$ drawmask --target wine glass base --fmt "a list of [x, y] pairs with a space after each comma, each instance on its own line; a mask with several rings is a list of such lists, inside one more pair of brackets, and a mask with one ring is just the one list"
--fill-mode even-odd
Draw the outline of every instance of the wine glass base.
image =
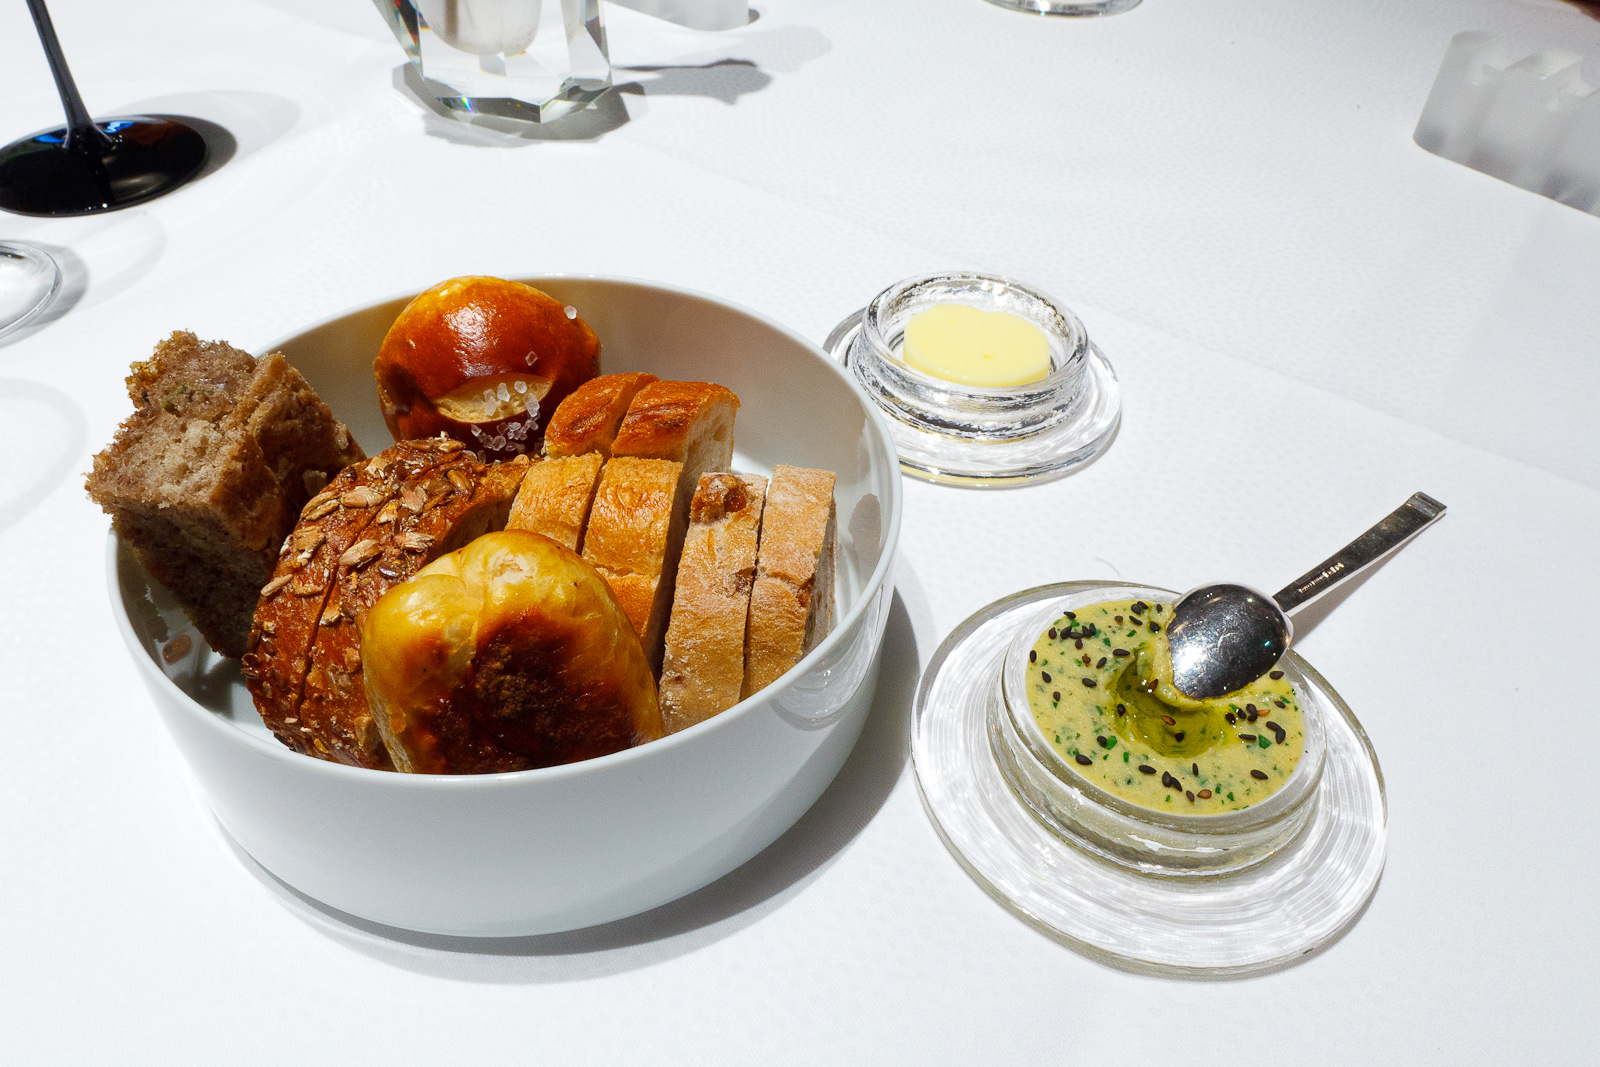
[[1065, 16], [1096, 16], [1120, 13], [1138, 5], [1142, 0], [988, 0], [997, 6], [1035, 14]]
[[207, 145], [202, 135], [187, 124], [164, 118], [137, 116], [95, 120], [94, 124], [105, 137], [101, 145], [86, 144], [87, 139], [69, 138], [67, 127], [39, 132], [0, 148], [0, 210], [27, 215], [53, 217], [87, 215], [129, 207], [160, 197], [195, 177], [207, 161]]
[[60, 289], [63, 274], [55, 260], [42, 250], [29, 245], [0, 241], [0, 338], [32, 322], [49, 305]]

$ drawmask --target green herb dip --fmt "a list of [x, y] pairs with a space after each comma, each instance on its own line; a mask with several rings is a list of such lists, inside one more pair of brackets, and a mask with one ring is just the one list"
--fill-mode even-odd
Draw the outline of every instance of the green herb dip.
[[1034, 643], [1026, 675], [1029, 706], [1045, 739], [1088, 781], [1128, 802], [1152, 809], [1209, 815], [1246, 808], [1270, 796], [1287, 780], [1302, 754], [1304, 722], [1294, 689], [1277, 669], [1236, 693], [1210, 700], [1193, 700], [1174, 688], [1165, 625], [1171, 614], [1170, 604], [1118, 601], [1093, 605], [1064, 614]]

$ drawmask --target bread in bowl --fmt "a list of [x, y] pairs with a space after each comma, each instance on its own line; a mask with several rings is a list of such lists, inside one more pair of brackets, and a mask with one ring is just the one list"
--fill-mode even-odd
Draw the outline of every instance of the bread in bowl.
[[399, 770], [426, 773], [474, 773], [546, 767], [605, 755], [662, 736], [654, 682], [636, 634], [604, 580], [579, 555], [543, 536], [522, 530], [488, 534], [422, 568], [412, 579], [387, 591], [362, 620], [366, 690], [380, 730]]
[[490, 460], [536, 453], [552, 411], [570, 392], [599, 373], [600, 340], [571, 306], [523, 283], [482, 276], [465, 276], [434, 285], [406, 305], [385, 336], [373, 366], [385, 423], [397, 441], [446, 434], [462, 441]]

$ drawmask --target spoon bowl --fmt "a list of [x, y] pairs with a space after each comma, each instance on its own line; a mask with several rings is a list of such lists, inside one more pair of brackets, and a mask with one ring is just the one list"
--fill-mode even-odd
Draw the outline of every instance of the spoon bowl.
[[1210, 699], [1240, 690], [1270, 670], [1288, 648], [1293, 638], [1292, 615], [1397, 549], [1445, 514], [1446, 506], [1419, 491], [1395, 511], [1323, 563], [1272, 596], [1239, 584], [1210, 584], [1190, 591], [1176, 604], [1167, 630], [1175, 687], [1190, 698]]

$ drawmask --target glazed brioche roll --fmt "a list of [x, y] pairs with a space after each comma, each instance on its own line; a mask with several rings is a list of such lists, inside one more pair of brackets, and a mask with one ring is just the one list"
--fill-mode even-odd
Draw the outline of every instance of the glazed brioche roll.
[[362, 623], [366, 691], [373, 716], [398, 770], [428, 773], [467, 773], [504, 769], [504, 753], [516, 754], [531, 768], [589, 759], [661, 737], [663, 730], [654, 681], [638, 637], [604, 579], [578, 555], [546, 537], [522, 530], [487, 534], [421, 569], [412, 579], [386, 592]]

